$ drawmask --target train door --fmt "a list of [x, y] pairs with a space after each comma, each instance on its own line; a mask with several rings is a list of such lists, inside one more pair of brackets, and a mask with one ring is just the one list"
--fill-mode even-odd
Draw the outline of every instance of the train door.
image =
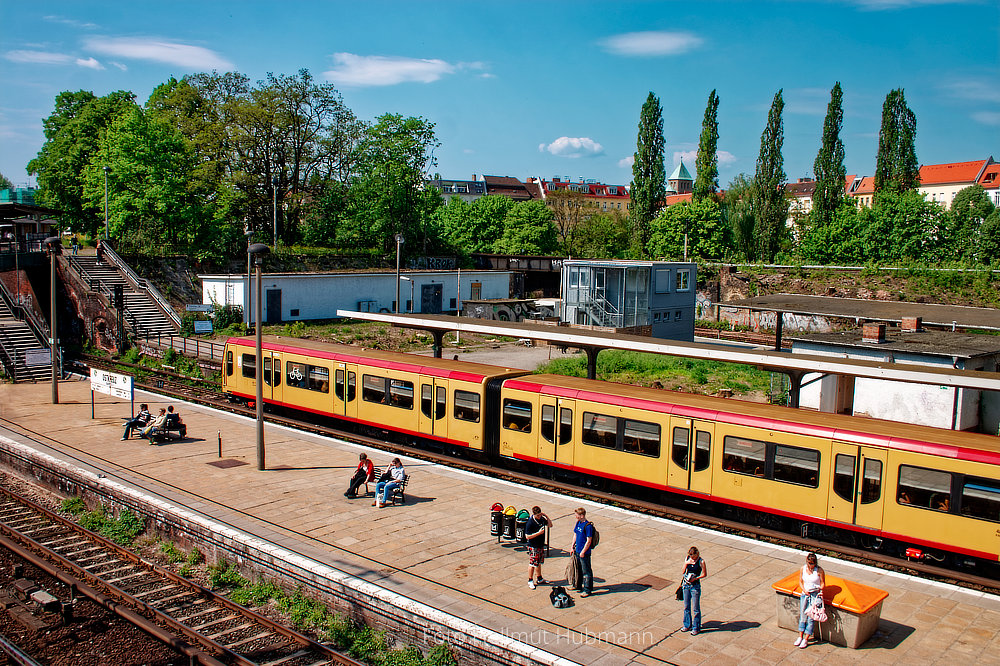
[[282, 362], [280, 353], [276, 353], [266, 350], [262, 350], [263, 364], [263, 369], [262, 373], [263, 381], [262, 394], [265, 402], [282, 403]]
[[350, 418], [356, 418], [357, 414], [357, 365], [339, 362], [334, 364], [334, 393], [333, 402], [335, 415]]
[[444, 438], [448, 436], [447, 402], [448, 388], [448, 383], [447, 379], [422, 377], [420, 384], [420, 412], [418, 418], [418, 428], [421, 433], [432, 435], [436, 437]]
[[669, 486], [706, 494], [710, 494], [712, 490], [712, 447], [714, 435], [714, 423], [700, 420], [671, 417], [670, 422], [670, 431], [667, 438], [670, 443], [667, 482]]
[[829, 496], [828, 519], [839, 522], [877, 530], [882, 528], [883, 490], [886, 467], [886, 454], [884, 450], [833, 441], [831, 452], [832, 454], [831, 469], [832, 486]]
[[572, 465], [574, 448], [573, 441], [575, 400], [564, 399], [547, 396], [542, 396], [540, 403], [541, 416], [538, 446], [539, 459], [553, 461], [567, 465]]

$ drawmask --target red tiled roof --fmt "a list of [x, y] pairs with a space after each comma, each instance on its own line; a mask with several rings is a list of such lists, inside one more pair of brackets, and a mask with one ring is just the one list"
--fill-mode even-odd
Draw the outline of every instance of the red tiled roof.
[[988, 166], [984, 169], [982, 174], [977, 182], [985, 189], [995, 189], [1000, 187], [1000, 163], [995, 163]]
[[811, 196], [815, 191], [817, 183], [813, 180], [801, 181], [793, 183], [786, 183], [785, 188], [786, 193], [790, 196], [799, 197]]
[[972, 183], [976, 181], [982, 170], [992, 159], [974, 161], [921, 166], [919, 172], [920, 184], [924, 186], [937, 184], [960, 183]]
[[691, 201], [694, 193], [687, 193], [671, 195], [666, 196], [664, 201], [666, 206], [670, 206], [687, 201]]
[[874, 194], [874, 176], [864, 176], [858, 185], [855, 189], [852, 194], [856, 196], [862, 194]]
[[483, 178], [486, 184], [487, 194], [495, 194], [507, 196], [513, 199], [520, 200], [528, 200], [533, 198], [531, 193], [526, 187], [524, 183], [513, 177], [494, 176], [484, 175]]

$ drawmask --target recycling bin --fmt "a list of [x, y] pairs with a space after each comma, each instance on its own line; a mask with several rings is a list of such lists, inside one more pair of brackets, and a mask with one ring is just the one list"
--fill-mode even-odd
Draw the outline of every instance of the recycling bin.
[[490, 527], [490, 534], [495, 537], [499, 537], [502, 531], [503, 513], [504, 507], [501, 503], [496, 503], [491, 506]]
[[513, 506], [509, 506], [504, 510], [503, 521], [503, 528], [502, 537], [508, 539], [515, 539], [515, 526], [517, 509]]
[[526, 543], [527, 540], [525, 535], [526, 527], [530, 514], [526, 509], [522, 509], [516, 514], [515, 525], [515, 540], [519, 543]]

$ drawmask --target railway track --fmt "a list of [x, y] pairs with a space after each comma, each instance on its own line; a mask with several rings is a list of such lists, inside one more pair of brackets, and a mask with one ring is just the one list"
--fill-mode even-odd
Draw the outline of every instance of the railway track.
[[234, 603], [204, 587], [146, 562], [133, 553], [5, 488], [0, 488], [0, 544], [40, 569], [108, 608], [189, 657], [190, 662], [216, 666], [227, 664], [243, 666], [316, 666], [325, 665], [362, 666], [358, 662], [295, 631]]
[[[316, 434], [354, 442], [393, 453], [440, 464], [486, 476], [576, 497], [761, 541], [837, 557], [862, 564], [966, 587], [993, 594], [1000, 594], [1000, 580], [921, 562], [905, 560], [865, 549], [855, 548], [785, 532], [709, 515], [613, 492], [604, 491], [537, 475], [435, 452], [382, 438], [370, 436], [281, 414], [265, 411], [265, 420]], [[193, 393], [188, 385], [172, 382], [156, 380], [150, 383], [137, 381], [136, 386], [255, 419], [255, 411], [228, 402], [202, 388]], [[171, 386], [179, 390], [175, 393], [170, 391]]]

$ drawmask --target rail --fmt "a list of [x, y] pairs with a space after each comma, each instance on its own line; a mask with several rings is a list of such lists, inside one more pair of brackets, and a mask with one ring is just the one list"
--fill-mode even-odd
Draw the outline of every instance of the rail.
[[144, 292], [149, 296], [161, 313], [171, 321], [176, 330], [180, 330], [182, 324], [180, 319], [167, 300], [150, 281], [144, 278], [139, 277], [123, 259], [111, 248], [106, 243], [102, 250], [105, 258], [116, 267], [125, 278], [137, 291]]
[[223, 358], [225, 345], [217, 342], [179, 336], [157, 334], [143, 338], [146, 343], [161, 348], [168, 348], [188, 356], [193, 356], [221, 362]]
[[48, 324], [41, 319], [33, 309], [16, 302], [7, 290], [5, 285], [0, 281], [0, 297], [11, 311], [12, 315], [17, 319], [26, 323], [31, 329], [39, 344], [48, 345], [49, 329]]

